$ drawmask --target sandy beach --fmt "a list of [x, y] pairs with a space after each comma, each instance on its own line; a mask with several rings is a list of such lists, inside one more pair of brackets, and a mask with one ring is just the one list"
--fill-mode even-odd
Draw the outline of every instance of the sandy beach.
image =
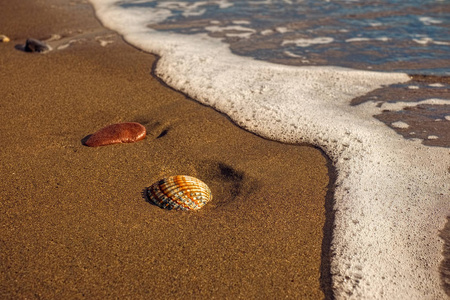
[[[87, 1], [52, 0], [38, 1], [12, 1], [0, 0], [0, 32], [12, 40], [8, 43], [0, 43], [0, 113], [1, 117], [0, 186], [0, 299], [114, 299], [317, 299], [330, 298], [329, 259], [333, 173], [330, 163], [320, 150], [307, 145], [287, 145], [263, 139], [239, 128], [223, 115], [166, 86], [151, 74], [157, 57], [129, 46], [116, 34], [102, 27]], [[147, 202], [143, 194], [145, 188], [163, 177], [181, 174], [195, 176], [209, 185], [214, 200], [198, 212], [187, 213], [163, 210]], [[147, 128], [147, 138], [137, 143], [90, 148], [80, 142], [88, 135], [107, 125], [120, 122], [139, 122]], [[19, 50], [27, 38], [48, 39], [54, 50], [45, 54], [27, 53]]]

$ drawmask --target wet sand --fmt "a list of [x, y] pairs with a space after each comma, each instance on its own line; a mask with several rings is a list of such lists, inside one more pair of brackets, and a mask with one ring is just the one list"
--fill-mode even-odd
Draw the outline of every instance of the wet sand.
[[[330, 164], [321, 151], [310, 146], [287, 145], [262, 139], [237, 127], [224, 116], [167, 87], [150, 73], [157, 58], [127, 45], [116, 34], [101, 27], [87, 1], [52, 0], [40, 1], [24, 0], [19, 2], [2, 0], [0, 4], [0, 28], [12, 41], [0, 44], [0, 115], [1, 119], [0, 184], [0, 299], [66, 299], [81, 298], [98, 299], [121, 298], [140, 299], [209, 298], [224, 299], [321, 299], [329, 296], [328, 251], [331, 237], [332, 215], [325, 210], [331, 211]], [[188, 213], [163, 210], [147, 202], [143, 194], [145, 188], [163, 177], [178, 174], [196, 176], [210, 186], [215, 199], [199, 212]], [[81, 144], [84, 137], [107, 125], [120, 122], [139, 122], [147, 128], [147, 139], [136, 143], [90, 148]], [[56, 49], [46, 54], [28, 53], [19, 50], [27, 38], [47, 39], [57, 34], [50, 43]]]

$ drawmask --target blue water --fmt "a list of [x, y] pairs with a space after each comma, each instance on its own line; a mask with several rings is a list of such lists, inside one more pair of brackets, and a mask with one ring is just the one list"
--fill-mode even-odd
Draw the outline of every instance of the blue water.
[[[126, 0], [118, 3], [123, 8], [149, 7], [170, 10], [171, 16], [162, 23], [152, 26], [158, 30], [187, 34], [206, 33], [221, 39], [228, 44], [235, 54], [272, 62], [291, 65], [330, 65], [384, 71], [401, 71], [414, 74], [450, 75], [450, 1], [415, 0], [405, 1], [386, 0], [368, 1], [323, 1], [315, 0], [293, 1], [198, 1], [146, 1]], [[293, 43], [285, 43], [298, 39], [313, 39], [322, 37], [331, 38], [333, 42], [313, 44], [303, 47]], [[232, 34], [250, 32], [246, 30], [252, 30], [251, 35], [246, 37], [237, 37]], [[221, 32], [211, 32], [207, 27], [213, 25], [221, 28]], [[227, 26], [234, 26], [236, 22], [242, 29], [226, 29]]]

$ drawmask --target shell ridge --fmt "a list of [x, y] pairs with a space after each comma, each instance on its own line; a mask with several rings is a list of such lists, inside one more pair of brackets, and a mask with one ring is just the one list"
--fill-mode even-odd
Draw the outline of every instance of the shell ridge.
[[[168, 200], [170, 199], [177, 200], [179, 200], [174, 202], [180, 207], [183, 208], [187, 208], [189, 207], [182, 202], [184, 202], [182, 197], [180, 197], [179, 193], [181, 192], [182, 194], [182, 190], [171, 180], [168, 180], [166, 184], [165, 182], [159, 186], [162, 192], [167, 198]], [[173, 198], [174, 196], [176, 198], [174, 199]]]
[[198, 179], [187, 175], [178, 175], [161, 179], [149, 187], [147, 193], [151, 201], [161, 208], [180, 210], [197, 210], [204, 206], [208, 202], [212, 199], [212, 195], [210, 189], [205, 183]]

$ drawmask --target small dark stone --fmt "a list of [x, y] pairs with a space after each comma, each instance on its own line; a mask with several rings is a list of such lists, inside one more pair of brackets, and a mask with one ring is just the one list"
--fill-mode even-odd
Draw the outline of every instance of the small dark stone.
[[46, 43], [32, 38], [30, 38], [26, 40], [26, 42], [24, 50], [27, 52], [35, 52], [42, 53], [50, 51], [51, 49]]

